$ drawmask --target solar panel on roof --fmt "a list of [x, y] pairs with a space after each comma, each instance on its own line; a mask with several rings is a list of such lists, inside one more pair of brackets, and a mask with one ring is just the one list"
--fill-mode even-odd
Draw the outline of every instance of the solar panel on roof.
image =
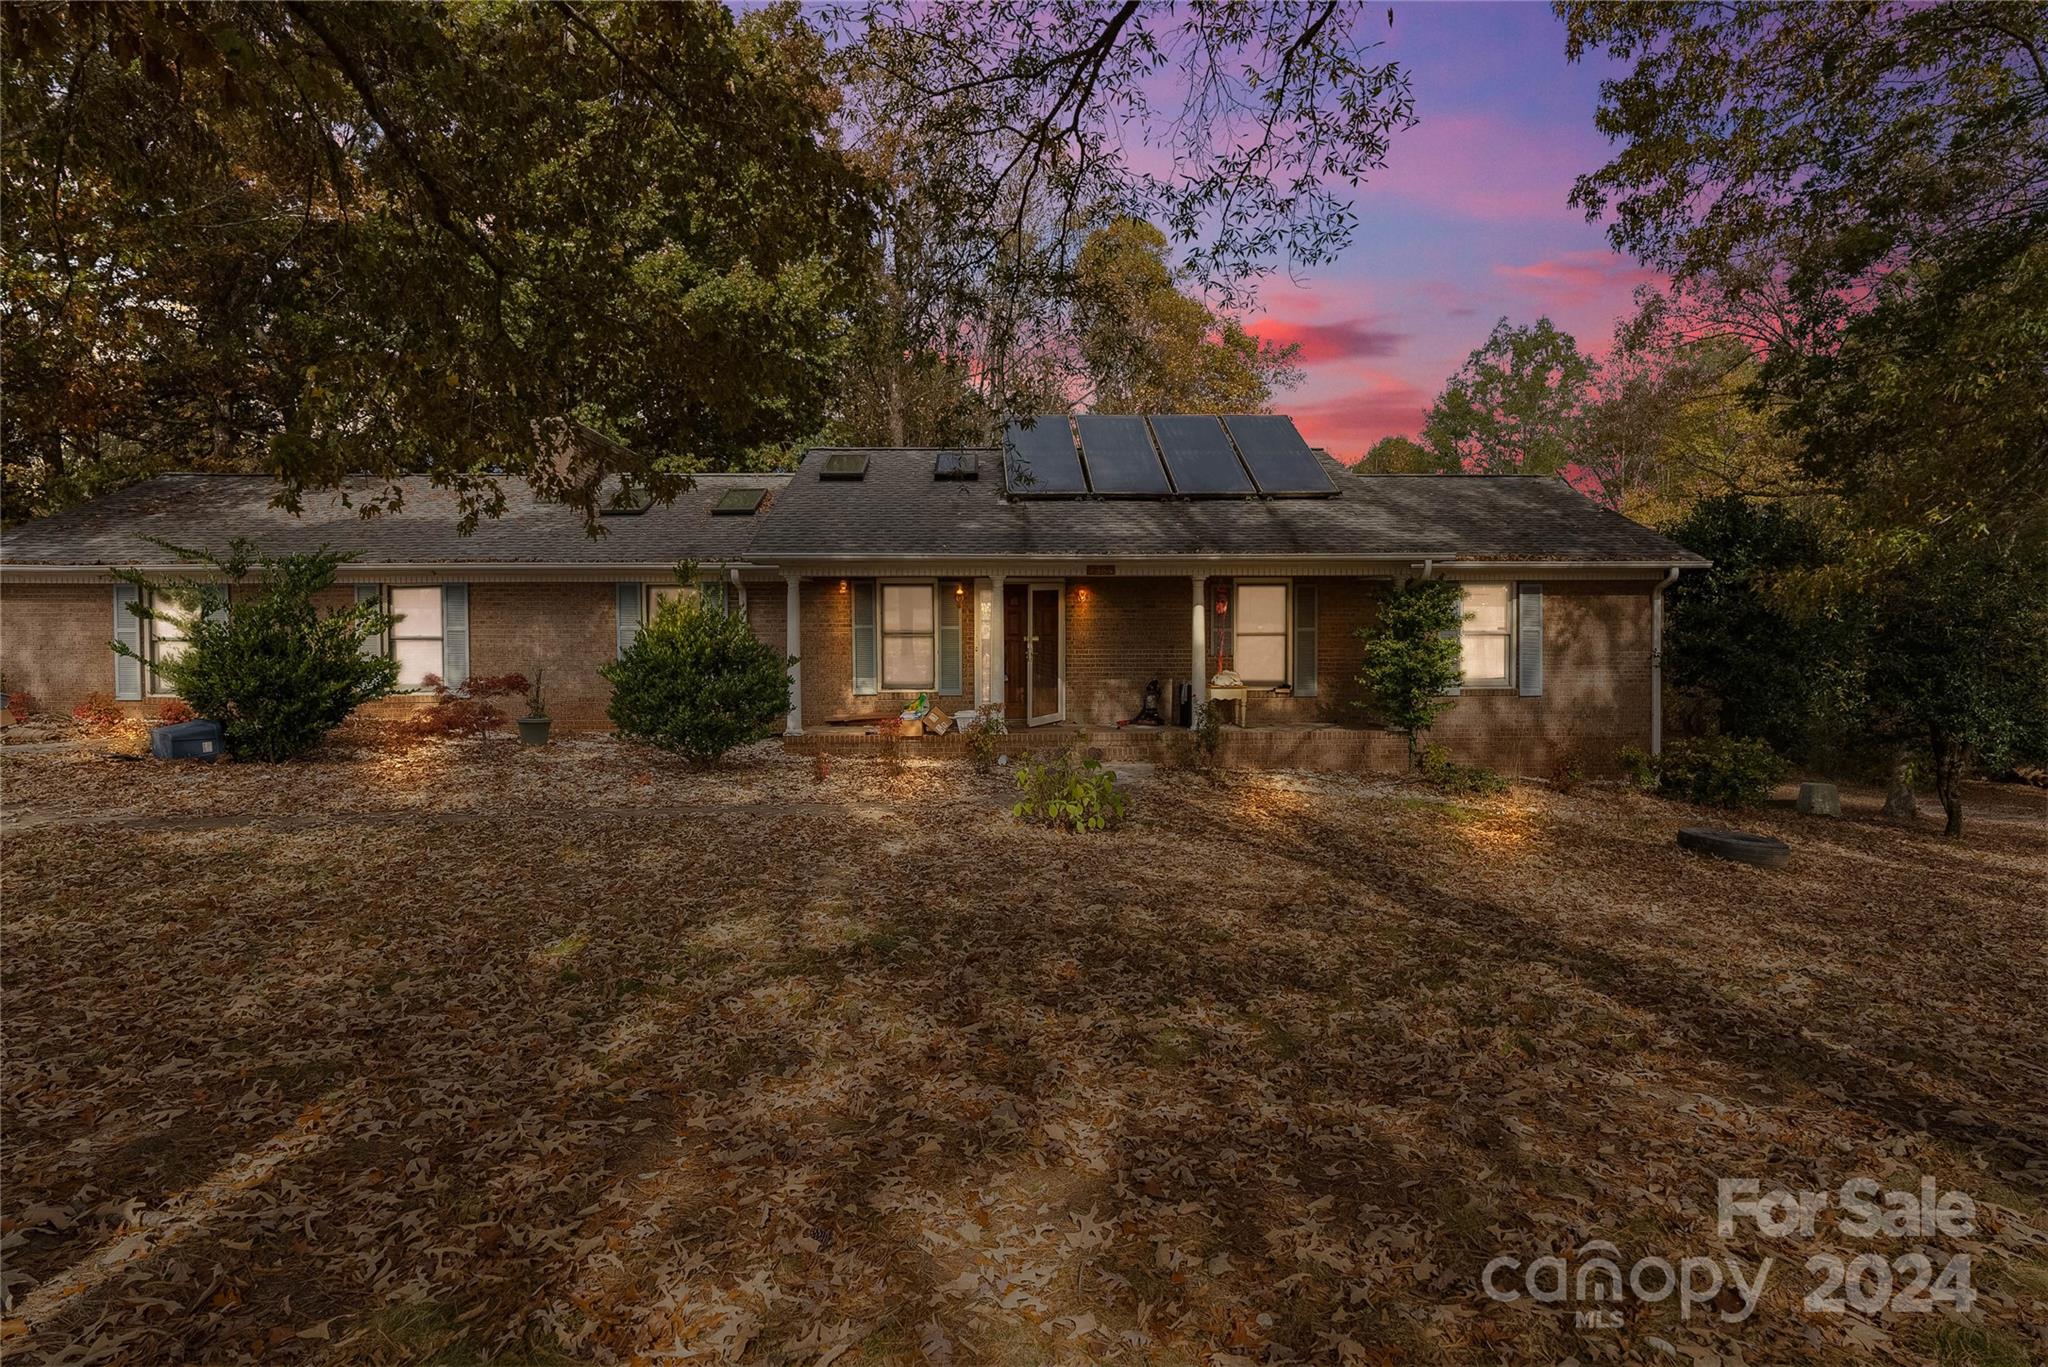
[[1172, 490], [1156, 453], [1144, 417], [1087, 415], [1075, 419], [1090, 487], [1098, 495], [1113, 497], [1166, 497]]
[[863, 452], [836, 452], [828, 456], [820, 472], [820, 478], [830, 480], [863, 480], [869, 457]]
[[1151, 427], [1176, 492], [1187, 497], [1216, 497], [1249, 496], [1257, 490], [1240, 462], [1219, 417], [1203, 415], [1152, 416]]
[[767, 491], [762, 488], [732, 488], [723, 492], [712, 509], [713, 515], [750, 515], [757, 511]]
[[1292, 419], [1282, 415], [1235, 415], [1223, 420], [1261, 493], [1273, 496], [1330, 496], [1337, 492], [1328, 475], [1295, 427]]
[[1005, 428], [1005, 479], [1007, 491], [1015, 497], [1078, 497], [1088, 492], [1080, 460], [1067, 418], [1063, 415], [1042, 415], [1030, 421], [1011, 421]]

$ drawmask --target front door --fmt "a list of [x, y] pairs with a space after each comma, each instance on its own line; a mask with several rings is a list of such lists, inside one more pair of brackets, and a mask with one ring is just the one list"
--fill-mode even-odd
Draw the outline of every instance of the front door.
[[1063, 719], [1062, 679], [1062, 587], [1057, 584], [1005, 585], [1003, 626], [1004, 636], [1004, 711], [1011, 718], [1023, 717], [1027, 725], [1039, 725]]

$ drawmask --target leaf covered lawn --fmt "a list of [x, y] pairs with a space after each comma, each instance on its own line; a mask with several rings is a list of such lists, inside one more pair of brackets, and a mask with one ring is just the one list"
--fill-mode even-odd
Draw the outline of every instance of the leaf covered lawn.
[[[1702, 814], [1612, 789], [1447, 802], [1401, 783], [1296, 775], [1137, 778], [1132, 823], [1106, 836], [1064, 837], [1013, 825], [1006, 781], [936, 764], [835, 760], [829, 774], [765, 748], [709, 776], [605, 739], [526, 752], [499, 741], [365, 749], [286, 768], [163, 766], [74, 751], [4, 760], [4, 1353], [9, 1361], [1239, 1363], [1444, 1361], [2025, 1362], [2048, 1353], [2048, 983], [2041, 806], [2023, 801], [1957, 843], [1876, 823], [1866, 802], [1838, 823], [1773, 809], [1744, 823], [1794, 843], [1793, 867], [1773, 873], [1681, 854], [1671, 833]], [[1716, 1237], [1716, 1178], [1825, 1189], [1861, 1172], [1910, 1188], [1925, 1174], [1976, 1199], [1978, 1231], [1929, 1246], [1973, 1255], [1975, 1315], [1807, 1315], [1805, 1257], [1871, 1251], [1824, 1222], [1811, 1238]], [[1575, 1329], [1569, 1311], [1488, 1300], [1479, 1279], [1489, 1258], [1571, 1251], [1600, 1238], [1624, 1253], [1779, 1261], [1753, 1322], [1636, 1304], [1621, 1329]]]

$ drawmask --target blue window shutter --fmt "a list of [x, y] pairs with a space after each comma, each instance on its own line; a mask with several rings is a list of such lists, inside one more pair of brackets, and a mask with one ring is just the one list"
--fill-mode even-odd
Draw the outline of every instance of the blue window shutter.
[[1543, 597], [1540, 583], [1518, 583], [1517, 632], [1518, 654], [1518, 691], [1521, 696], [1541, 696], [1543, 691]]
[[1318, 664], [1317, 584], [1297, 581], [1292, 585], [1294, 665], [1293, 692], [1296, 697], [1316, 697], [1318, 692]]
[[469, 601], [466, 584], [445, 584], [442, 589], [443, 601], [443, 679], [450, 688], [459, 688], [467, 683], [471, 673], [470, 660]]
[[[368, 603], [382, 607], [382, 586], [374, 584], [356, 584], [353, 590], [354, 600], [357, 605]], [[368, 657], [382, 656], [386, 649], [384, 634], [380, 632], [365, 638], [359, 649], [361, 654]]]
[[639, 634], [642, 622], [643, 586], [637, 582], [619, 582], [615, 587], [617, 609], [616, 652], [621, 658]]
[[875, 580], [854, 580], [852, 587], [852, 653], [853, 691], [856, 696], [879, 694], [879, 647], [877, 617], [877, 593]]
[[[1442, 633], [1443, 637], [1459, 647], [1461, 661], [1462, 659], [1462, 624], [1466, 615], [1462, 606], [1462, 587], [1460, 605], [1458, 610], [1460, 626], [1448, 629]], [[1455, 684], [1445, 691], [1445, 696], [1457, 696], [1462, 694], [1461, 684]]]
[[[140, 652], [142, 639], [141, 620], [130, 610], [138, 601], [138, 590], [133, 584], [119, 583], [113, 586], [114, 640], [131, 650]], [[140, 659], [117, 654], [114, 660], [114, 697], [119, 700], [140, 700], [142, 696], [142, 665]]]
[[959, 583], [942, 581], [937, 585], [936, 634], [936, 691], [941, 694], [956, 695], [962, 692], [962, 595]]

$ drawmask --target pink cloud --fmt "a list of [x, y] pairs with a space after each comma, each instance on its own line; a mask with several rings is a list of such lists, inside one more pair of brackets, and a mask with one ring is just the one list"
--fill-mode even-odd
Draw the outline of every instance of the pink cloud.
[[1615, 252], [1595, 250], [1569, 252], [1523, 265], [1496, 264], [1492, 271], [1513, 290], [1548, 307], [1575, 307], [1610, 302], [1618, 313], [1639, 285], [1663, 285], [1667, 278], [1662, 273], [1637, 265]]
[[1249, 330], [1264, 340], [1280, 345], [1298, 344], [1300, 361], [1311, 364], [1322, 362], [1393, 356], [1400, 351], [1408, 338], [1405, 333], [1374, 326], [1371, 318], [1355, 318], [1328, 323], [1295, 322], [1268, 317], [1250, 326]]
[[1282, 405], [1311, 444], [1324, 447], [1344, 463], [1355, 463], [1372, 443], [1389, 434], [1413, 434], [1419, 431], [1432, 396], [1420, 387], [1394, 376], [1366, 373], [1364, 386], [1313, 403]]

